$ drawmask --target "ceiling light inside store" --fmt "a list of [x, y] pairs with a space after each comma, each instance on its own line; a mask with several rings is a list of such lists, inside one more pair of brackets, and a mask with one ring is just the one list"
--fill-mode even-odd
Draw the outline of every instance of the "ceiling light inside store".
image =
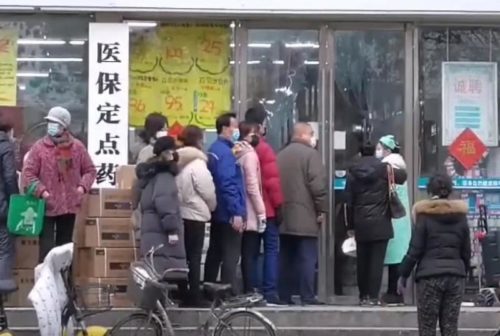
[[71, 40], [69, 43], [72, 45], [84, 45], [86, 41], [82, 40]]
[[315, 49], [319, 48], [319, 45], [315, 43], [307, 42], [305, 43], [286, 43], [285, 46], [287, 48], [311, 48]]
[[26, 90], [26, 86], [27, 85], [21, 84], [19, 85], [18, 86], [19, 90], [23, 91]]
[[66, 42], [62, 40], [54, 40], [36, 39], [19, 39], [18, 42], [19, 45], [62, 45], [66, 44]]
[[250, 43], [249, 42], [248, 47], [253, 48], [271, 48], [272, 45], [268, 43]]
[[151, 27], [155, 27], [159, 24], [156, 22], [155, 22], [137, 21], [127, 21], [127, 23], [129, 26], [130, 27], [142, 27], [147, 28]]
[[306, 65], [319, 65], [319, 61], [311, 61], [305, 60], [304, 63]]
[[24, 58], [17, 58], [18, 63], [19, 62], [83, 62], [83, 58], [63, 58], [47, 57], [43, 58], [37, 57], [32, 58], [26, 57]]
[[255, 61], [248, 61], [247, 64], [250, 65], [254, 65], [262, 63], [258, 60], [253, 60]]
[[26, 73], [19, 72], [21, 73], [17, 73], [17, 77], [42, 77], [44, 78], [49, 77], [49, 73], [31, 72], [24, 72]]
[[272, 63], [276, 65], [283, 65], [286, 63], [282, 60], [274, 60]]

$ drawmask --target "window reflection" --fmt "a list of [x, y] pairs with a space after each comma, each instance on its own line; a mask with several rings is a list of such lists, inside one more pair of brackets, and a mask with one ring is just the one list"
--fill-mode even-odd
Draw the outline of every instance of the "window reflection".
[[335, 157], [337, 170], [345, 170], [357, 154], [361, 140], [369, 139], [375, 141], [385, 134], [393, 134], [403, 147], [404, 133], [404, 72], [405, 68], [404, 59], [404, 31], [378, 31], [335, 31], [335, 128], [337, 135], [346, 139], [344, 149], [336, 146]]
[[318, 32], [310, 30], [249, 30], [248, 46], [247, 85], [248, 107], [258, 103], [264, 104], [269, 113], [267, 141], [277, 150], [289, 141], [291, 126], [298, 121], [318, 122], [318, 79], [319, 49]]

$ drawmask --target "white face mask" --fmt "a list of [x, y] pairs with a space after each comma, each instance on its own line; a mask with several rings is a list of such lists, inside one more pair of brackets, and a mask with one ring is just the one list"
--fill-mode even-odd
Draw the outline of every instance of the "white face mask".
[[156, 139], [158, 139], [162, 137], [168, 136], [168, 131], [164, 130], [160, 131], [159, 130], [156, 134]]
[[375, 153], [375, 157], [379, 159], [382, 159], [384, 156], [383, 150], [381, 149], [377, 149]]
[[310, 144], [312, 148], [316, 148], [317, 142], [317, 141], [316, 137], [312, 136], [314, 137], [311, 137]]

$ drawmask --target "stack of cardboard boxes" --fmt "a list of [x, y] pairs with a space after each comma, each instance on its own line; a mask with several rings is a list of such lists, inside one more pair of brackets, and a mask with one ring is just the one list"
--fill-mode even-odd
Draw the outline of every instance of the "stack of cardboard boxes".
[[114, 307], [128, 307], [131, 303], [127, 300], [126, 289], [130, 263], [138, 258], [138, 252], [131, 218], [132, 214], [132, 189], [95, 189], [90, 192], [86, 208], [86, 216], [80, 215], [76, 225], [76, 242], [77, 246], [75, 260], [76, 266], [74, 271], [77, 278], [76, 282], [82, 289], [83, 301], [88, 305], [93, 305], [102, 300], [98, 291], [85, 290], [85, 288], [95, 288], [109, 285], [113, 287], [113, 293], [110, 304]]
[[18, 291], [8, 296], [7, 299], [6, 306], [11, 307], [30, 307], [31, 305], [27, 297], [34, 284], [34, 269], [38, 263], [39, 255], [39, 247], [37, 238], [24, 238], [20, 237], [16, 239], [16, 256], [13, 274], [18, 286]]

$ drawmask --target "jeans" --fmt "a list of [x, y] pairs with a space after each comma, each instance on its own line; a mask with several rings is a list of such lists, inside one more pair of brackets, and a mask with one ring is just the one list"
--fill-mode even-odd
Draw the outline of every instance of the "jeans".
[[15, 237], [9, 233], [5, 222], [0, 224], [0, 291], [4, 290], [9, 287], [8, 284], [13, 281], [13, 276], [12, 271], [14, 267], [15, 257]]
[[277, 291], [278, 283], [279, 261], [280, 239], [279, 228], [274, 219], [267, 219], [267, 224], [265, 232], [263, 233], [264, 251], [264, 259], [262, 283], [261, 291], [266, 299], [270, 300], [278, 298], [278, 289]]
[[189, 290], [188, 295], [190, 300], [196, 301], [201, 299], [200, 283], [201, 273], [201, 266], [202, 252], [205, 235], [205, 223], [201, 222], [184, 219], [184, 237], [187, 261], [189, 269], [189, 274], [188, 278], [189, 284]]
[[315, 274], [318, 255], [318, 243], [316, 237], [310, 237], [287, 235], [281, 235], [280, 263], [280, 274], [279, 291], [280, 299], [285, 302], [291, 302], [292, 296], [295, 292], [297, 288], [303, 304], [307, 304], [315, 299]]
[[357, 276], [360, 300], [368, 298], [372, 300], [378, 300], [383, 274], [384, 266], [384, 262], [388, 240], [383, 240], [381, 241], [357, 242]]
[[40, 236], [39, 243], [39, 262], [42, 263], [46, 256], [52, 248], [72, 242], [73, 238], [73, 233], [76, 216], [75, 214], [66, 214], [61, 216], [49, 217], [45, 217], [43, 230]]
[[234, 295], [238, 293], [238, 286], [236, 274], [237, 268], [241, 253], [241, 241], [242, 237], [241, 233], [235, 231], [229, 223], [212, 222], [210, 229], [210, 241], [205, 264], [205, 282], [216, 282], [219, 274], [219, 270], [221, 270], [221, 282], [227, 284], [231, 284], [233, 289]]
[[257, 260], [259, 253], [260, 241], [260, 237], [258, 232], [252, 231], [247, 231], [243, 233], [242, 239], [241, 262], [241, 268], [243, 280], [243, 287], [244, 293], [253, 293], [257, 287], [256, 283], [257, 271]]

